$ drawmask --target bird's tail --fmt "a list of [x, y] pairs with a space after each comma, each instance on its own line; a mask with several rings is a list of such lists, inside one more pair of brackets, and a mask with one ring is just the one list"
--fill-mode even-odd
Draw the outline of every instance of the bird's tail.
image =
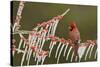
[[74, 52], [75, 56], [78, 56], [78, 51], [79, 45], [74, 45]]
[[[76, 43], [73, 47], [74, 53], [74, 57], [73, 58], [76, 63], [79, 58], [78, 51], [79, 45], [76, 45]], [[77, 60], [76, 58], [77, 56]]]

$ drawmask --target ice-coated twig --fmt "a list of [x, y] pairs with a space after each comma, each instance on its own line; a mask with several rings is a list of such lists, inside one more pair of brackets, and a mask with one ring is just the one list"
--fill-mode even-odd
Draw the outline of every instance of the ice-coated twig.
[[24, 3], [26, 2], [22, 1], [19, 3], [19, 6], [16, 18], [15, 22], [13, 26], [13, 32], [17, 31], [19, 28], [17, 28], [19, 25], [21, 17], [22, 12], [24, 7]]
[[72, 47], [70, 47], [67, 54], [66, 60], [68, 60], [69, 55], [72, 49]]
[[92, 45], [91, 43], [87, 49], [85, 57], [85, 61], [86, 60], [90, 49]]
[[70, 10], [70, 8], [69, 8], [60, 16], [63, 16], [69, 12]]
[[62, 43], [60, 41], [56, 51], [55, 58], [57, 58], [58, 51]]
[[24, 50], [16, 49], [16, 51], [18, 51], [20, 53], [24, 53], [25, 51]]
[[14, 23], [13, 29], [13, 33], [15, 29], [18, 24], [19, 23]]
[[14, 35], [15, 34], [20, 34], [18, 33], [24, 34], [28, 34], [32, 31], [23, 30], [19, 30], [12, 33]]
[[61, 53], [65, 45], [66, 44], [63, 44], [60, 51], [58, 55], [57, 61], [57, 65], [58, 64]]

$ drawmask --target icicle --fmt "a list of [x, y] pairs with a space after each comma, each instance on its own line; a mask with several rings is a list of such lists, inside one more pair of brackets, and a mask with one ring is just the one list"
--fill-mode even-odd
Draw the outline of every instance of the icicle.
[[40, 50], [38, 48], [36, 49], [35, 50], [35, 62], [37, 58], [38, 58]]
[[97, 49], [95, 53], [94, 59], [96, 59], [97, 55]]
[[13, 49], [12, 54], [14, 57], [15, 52]]
[[35, 47], [36, 43], [35, 45], [37, 38], [37, 28], [36, 31], [35, 31], [33, 36], [32, 37], [32, 41], [31, 39], [30, 45], [34, 45]]
[[37, 61], [36, 65], [38, 65], [39, 61], [41, 60], [40, 56], [37, 57]]
[[39, 54], [35, 53], [36, 54], [35, 58], [35, 62], [36, 60], [38, 55]]
[[[31, 48], [32, 45], [35, 46], [35, 41], [36, 43], [37, 36], [35, 36], [30, 40], [32, 40], [30, 44], [29, 45], [28, 51], [26, 59], [27, 61], [29, 57], [29, 55]], [[35, 32], [35, 34], [36, 34], [36, 33]]]
[[71, 58], [71, 63], [73, 61], [74, 53], [74, 52], [73, 50]]
[[66, 60], [68, 60], [69, 55], [72, 49], [72, 47], [70, 47], [67, 55]]
[[38, 65], [38, 63], [42, 60], [42, 56], [39, 56], [38, 54], [37, 59], [37, 64], [36, 65]]
[[92, 44], [89, 56], [89, 58], [91, 58], [93, 49], [94, 48], [94, 44], [93, 46]]
[[85, 59], [86, 61], [87, 57], [87, 56], [91, 47], [91, 44], [90, 44], [86, 52]]
[[[34, 35], [29, 34], [28, 39], [29, 43], [31, 43], [32, 37]], [[32, 32], [31, 31], [31, 33], [32, 33]]]
[[36, 65], [38, 65], [38, 61], [39, 63], [38, 59]]
[[25, 48], [25, 44], [26, 42], [24, 40], [23, 48]]
[[[14, 45], [12, 45], [12, 55], [14, 56], [16, 50], [16, 46]], [[13, 42], [13, 44], [14, 44], [14, 43]]]
[[58, 51], [62, 43], [60, 42], [58, 46], [56, 51], [55, 58], [57, 57]]
[[39, 38], [36, 36], [31, 45], [36, 46], [36, 40]]
[[22, 57], [21, 64], [22, 67], [24, 61], [27, 50], [27, 46], [26, 45], [25, 51]]
[[53, 42], [51, 40], [49, 48], [50, 50]]
[[52, 43], [51, 49], [50, 47], [49, 58], [50, 56], [54, 45]]
[[30, 46], [31, 46], [33, 41], [35, 38], [35, 33], [36, 33], [35, 31], [33, 35], [33, 31], [32, 33], [31, 31], [32, 35], [30, 33], [28, 38], [29, 44], [29, 46], [27, 54], [26, 60], [28, 60], [30, 50]]
[[41, 46], [42, 42], [42, 38], [40, 38], [39, 44], [39, 48]]
[[45, 42], [45, 39], [43, 39], [40, 50], [42, 50], [43, 47]]
[[77, 61], [78, 57], [77, 55], [75, 58], [75, 61]]
[[53, 23], [51, 23], [49, 27], [49, 29], [47, 35], [48, 37], [50, 34], [50, 30], [51, 32]]
[[59, 53], [57, 60], [57, 64], [58, 64], [61, 53], [65, 45], [66, 44], [63, 44]]
[[45, 42], [45, 38], [47, 31], [42, 32], [44, 33], [43, 37], [42, 38], [42, 44], [40, 49], [42, 50], [43, 46]]
[[31, 51], [30, 51], [28, 60], [27, 65], [29, 65], [30, 57], [31, 59], [32, 50], [31, 48]]
[[43, 56], [42, 59], [41, 65], [43, 65], [44, 61], [46, 57], [47, 56]]
[[12, 51], [12, 55], [13, 57], [15, 53], [15, 49], [17, 48], [13, 47]]
[[51, 31], [50, 34], [53, 35], [54, 29], [55, 24], [53, 20]]
[[48, 55], [48, 51], [43, 51], [42, 56], [42, 60], [41, 65], [44, 63], [45, 59]]
[[52, 44], [50, 48], [49, 56], [50, 58], [51, 53], [53, 48], [56, 43], [57, 42], [52, 42]]
[[36, 34], [37, 34], [38, 27], [34, 28], [35, 31], [31, 32], [33, 33], [31, 40], [28, 41], [30, 41], [30, 45], [34, 44], [32, 45], [34, 45], [37, 38]]
[[[36, 45], [39, 46], [37, 45], [41, 44], [41, 38], [42, 40], [41, 36], [41, 34], [37, 39]], [[40, 35], [43, 29], [43, 27], [42, 27], [39, 32]]]
[[34, 58], [36, 53], [34, 52], [33, 52], [32, 55]]
[[27, 59], [28, 61], [30, 50], [31, 49], [30, 46], [32, 45], [29, 45], [29, 47], [27, 51], [26, 61]]
[[[19, 44], [18, 49], [20, 49], [23, 41], [21, 37]], [[19, 52], [20, 51], [16, 52], [19, 53]]]
[[53, 23], [55, 23], [53, 30], [52, 34], [53, 33], [54, 36], [55, 34], [55, 33], [59, 20], [57, 20]]
[[38, 37], [36, 44], [37, 47], [39, 44], [40, 38]]
[[42, 58], [42, 56], [39, 56], [38, 58], [38, 62], [41, 62]]
[[[41, 48], [42, 44], [43, 43], [44, 43], [43, 38], [44, 34], [45, 33], [41, 33], [41, 38], [39, 43], [39, 47]], [[42, 49], [40, 49], [40, 50], [41, 50]], [[43, 42], [42, 42], [42, 41], [43, 41]]]
[[65, 56], [66, 51], [68, 47], [68, 44], [66, 44], [66, 47], [65, 47], [63, 56]]

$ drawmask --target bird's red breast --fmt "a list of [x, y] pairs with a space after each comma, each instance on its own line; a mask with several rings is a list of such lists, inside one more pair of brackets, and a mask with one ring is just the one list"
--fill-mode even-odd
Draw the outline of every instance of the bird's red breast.
[[69, 38], [74, 42], [78, 40], [80, 40], [80, 33], [77, 27], [75, 22], [73, 21], [72, 21], [69, 26]]

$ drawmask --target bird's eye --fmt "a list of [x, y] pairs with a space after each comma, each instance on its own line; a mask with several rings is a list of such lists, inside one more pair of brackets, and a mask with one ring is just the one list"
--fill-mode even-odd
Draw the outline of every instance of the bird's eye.
[[68, 29], [70, 30], [71, 28], [69, 25]]
[[69, 26], [69, 30], [72, 31], [72, 27]]

